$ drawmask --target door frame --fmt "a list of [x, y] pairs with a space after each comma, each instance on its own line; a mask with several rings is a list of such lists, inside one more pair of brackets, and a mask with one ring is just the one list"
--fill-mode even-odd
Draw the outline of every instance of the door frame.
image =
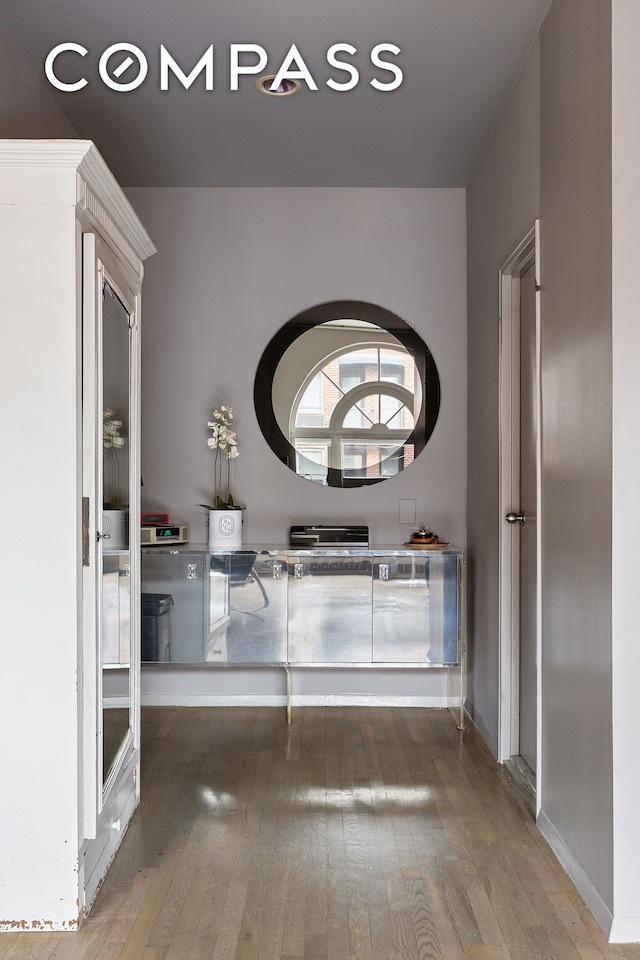
[[541, 463], [540, 274], [539, 220], [534, 225], [506, 260], [499, 272], [500, 347], [499, 376], [500, 493], [499, 500], [500, 559], [499, 678], [498, 757], [500, 762], [510, 761], [519, 751], [519, 554], [515, 532], [503, 519], [509, 511], [520, 509], [520, 413], [520, 278], [535, 263], [536, 307], [536, 352], [535, 365], [537, 434], [536, 439], [537, 535], [536, 644], [537, 679], [536, 814], [539, 810], [542, 746], [541, 727]]

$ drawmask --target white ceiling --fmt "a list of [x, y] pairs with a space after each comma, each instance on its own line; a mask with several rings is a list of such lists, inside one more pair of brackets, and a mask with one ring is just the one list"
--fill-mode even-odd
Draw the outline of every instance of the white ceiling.
[[[0, 0], [0, 25], [39, 73], [51, 48], [69, 40], [88, 48], [87, 57], [67, 53], [58, 59], [58, 76], [69, 82], [85, 75], [88, 85], [77, 93], [54, 93], [81, 137], [94, 140], [118, 179], [126, 186], [335, 186], [464, 187], [552, 0], [305, 0]], [[279, 99], [258, 94], [252, 76], [241, 77], [237, 93], [229, 89], [229, 48], [231, 44], [260, 44], [270, 56], [265, 73], [275, 73], [294, 42], [319, 88]], [[141, 87], [128, 93], [110, 91], [98, 77], [98, 58], [109, 45], [125, 41], [141, 48], [149, 62], [149, 74]], [[159, 49], [163, 43], [187, 75], [211, 43], [214, 49], [214, 89], [206, 92], [202, 75], [188, 91], [173, 81], [168, 91], [160, 92]], [[350, 60], [361, 72], [355, 89], [338, 93], [325, 85], [329, 77], [343, 83], [348, 76], [327, 64], [326, 51], [334, 43], [351, 43], [358, 51]], [[389, 59], [402, 69], [404, 80], [395, 92], [379, 92], [369, 85], [372, 78], [390, 82], [392, 75], [370, 65], [370, 48], [384, 42], [398, 45], [402, 53]], [[136, 73], [135, 65], [119, 79], [124, 83]], [[109, 62], [114, 70], [124, 57], [120, 54]]]

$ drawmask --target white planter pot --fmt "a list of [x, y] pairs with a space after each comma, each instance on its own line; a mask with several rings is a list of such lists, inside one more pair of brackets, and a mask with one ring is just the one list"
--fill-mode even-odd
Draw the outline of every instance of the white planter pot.
[[121, 509], [104, 509], [102, 516], [102, 525], [103, 543], [105, 550], [111, 550], [126, 549], [128, 546], [128, 511]]
[[242, 546], [242, 510], [217, 509], [209, 511], [209, 548], [224, 548], [235, 549]]

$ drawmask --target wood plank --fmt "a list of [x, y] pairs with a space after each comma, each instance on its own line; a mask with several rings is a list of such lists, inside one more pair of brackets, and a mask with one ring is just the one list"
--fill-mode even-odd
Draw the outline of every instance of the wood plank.
[[297, 709], [290, 727], [283, 710], [274, 708], [147, 708], [143, 709], [142, 800], [88, 920], [74, 935], [11, 933], [0, 936], [0, 960], [310, 960], [640, 960], [640, 945], [608, 945], [502, 770], [469, 732], [460, 733], [446, 709], [334, 707]]

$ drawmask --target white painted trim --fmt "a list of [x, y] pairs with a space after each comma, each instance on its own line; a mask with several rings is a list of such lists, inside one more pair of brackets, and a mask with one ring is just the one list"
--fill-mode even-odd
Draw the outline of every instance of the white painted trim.
[[137, 256], [142, 260], [155, 253], [156, 249], [138, 217], [94, 144], [88, 140], [63, 140], [9, 139], [0, 141], [0, 166], [30, 167], [39, 169], [50, 168], [67, 168], [77, 170], [78, 174], [76, 203], [82, 208], [85, 199], [83, 182], [98, 196], [109, 217], [118, 225], [119, 232], [124, 235], [132, 246]]
[[126, 697], [110, 697], [108, 705], [104, 705], [106, 709], [125, 709], [130, 707], [130, 698]]
[[[576, 888], [596, 922], [610, 942], [640, 942], [640, 918], [631, 918], [627, 921], [615, 921], [616, 939], [614, 939], [614, 921], [611, 911], [593, 885], [544, 812], [538, 812], [537, 825], [562, 867]], [[625, 934], [625, 940], [618, 936], [623, 930]]]
[[536, 508], [537, 513], [536, 574], [537, 579], [536, 600], [537, 723], [536, 748], [536, 815], [540, 814], [542, 803], [543, 737], [542, 710], [542, 533], [542, 435], [543, 427], [542, 404], [541, 309], [541, 262], [540, 219], [534, 223], [535, 249], [536, 319], [536, 419], [537, 423], [536, 440]]
[[[500, 494], [499, 500], [500, 560], [500, 600], [498, 760], [503, 763], [519, 752], [518, 718], [519, 714], [519, 653], [517, 640], [519, 617], [518, 603], [519, 561], [516, 538], [519, 533], [506, 525], [504, 517], [511, 510], [521, 508], [514, 498], [520, 497], [519, 457], [520, 347], [519, 324], [520, 296], [520, 278], [532, 264], [536, 264], [536, 287], [540, 288], [539, 267], [539, 220], [531, 229], [507, 259], [499, 272], [500, 340], [499, 378]], [[540, 486], [540, 295], [536, 291], [536, 363], [538, 431], [537, 444], [537, 556], [538, 570], [537, 611], [538, 615], [537, 658], [538, 681], [537, 732], [537, 806], [540, 802], [541, 741], [540, 720], [541, 715], [540, 646], [541, 519]]]
[[138, 801], [138, 797], [135, 791], [131, 789], [131, 783], [140, 781], [139, 757], [131, 757], [115, 791], [108, 796], [104, 814], [98, 826], [96, 839], [85, 847], [81, 861], [84, 899], [83, 906], [84, 916], [88, 914], [117, 852], [135, 811]]
[[3, 139], [0, 143], [0, 163], [37, 167], [69, 167], [75, 169], [80, 165], [92, 144], [90, 140], [76, 139], [44, 140], [40, 139]]
[[[300, 707], [309, 706], [362, 706], [385, 707], [407, 707], [459, 709], [459, 697], [434, 697], [368, 696], [300, 695], [291, 697], [291, 705]], [[285, 695], [234, 695], [228, 696], [208, 694], [184, 694], [180, 693], [170, 694], [148, 693], [142, 695], [142, 706], [233, 707], [255, 707], [266, 706], [285, 707], [287, 702]]]
[[[103, 479], [102, 414], [104, 408], [103, 377], [103, 288], [106, 280], [131, 314], [128, 373], [129, 401], [128, 441], [129, 445], [129, 510], [132, 517], [139, 516], [139, 380], [138, 322], [139, 296], [115, 252], [99, 238], [85, 233], [83, 246], [85, 258], [83, 284], [84, 333], [83, 476], [83, 495], [89, 497], [91, 522], [89, 539], [91, 566], [83, 568], [83, 614], [85, 629], [83, 647], [83, 777], [81, 797], [85, 830], [80, 839], [85, 845], [81, 870], [81, 908], [87, 912], [118, 848], [127, 825], [139, 800], [139, 695], [140, 687], [139, 526], [130, 526], [130, 702], [130, 726], [106, 778], [103, 778], [102, 627], [102, 548], [96, 544], [95, 532], [102, 529]], [[120, 698], [115, 698], [111, 706], [125, 705]]]
[[620, 919], [615, 918], [609, 931], [608, 940], [611, 943], [631, 943], [635, 944], [640, 943], [640, 917], [632, 917], [628, 918]]
[[[80, 841], [96, 838], [97, 827], [99, 768], [98, 731], [98, 689], [96, 678], [98, 674], [99, 600], [99, 579], [96, 573], [99, 557], [95, 533], [98, 528], [97, 502], [102, 492], [97, 490], [98, 476], [98, 452], [96, 410], [91, 403], [85, 402], [82, 406], [83, 454], [82, 493], [88, 502], [88, 564], [82, 567], [82, 619], [83, 641], [81, 645], [82, 671], [82, 696], [80, 720], [82, 744], [82, 768], [80, 798], [82, 817]], [[84, 397], [94, 397], [98, 388], [97, 345], [98, 334], [97, 319], [98, 313], [96, 277], [97, 267], [96, 238], [94, 234], [83, 234], [81, 238], [83, 249], [82, 283], [83, 349], [82, 377]]]
[[422, 697], [380, 696], [305, 695], [297, 696], [293, 695], [292, 700], [292, 706], [357, 706], [390, 707], [446, 708], [454, 709], [459, 712], [460, 706], [459, 697], [450, 698], [445, 696], [439, 697], [434, 696]]
[[33, 918], [33, 919], [18, 921], [0, 921], [0, 933], [34, 933], [43, 932], [47, 933], [62, 932], [77, 932], [80, 925], [80, 920], [73, 919], [69, 921], [52, 921]]

